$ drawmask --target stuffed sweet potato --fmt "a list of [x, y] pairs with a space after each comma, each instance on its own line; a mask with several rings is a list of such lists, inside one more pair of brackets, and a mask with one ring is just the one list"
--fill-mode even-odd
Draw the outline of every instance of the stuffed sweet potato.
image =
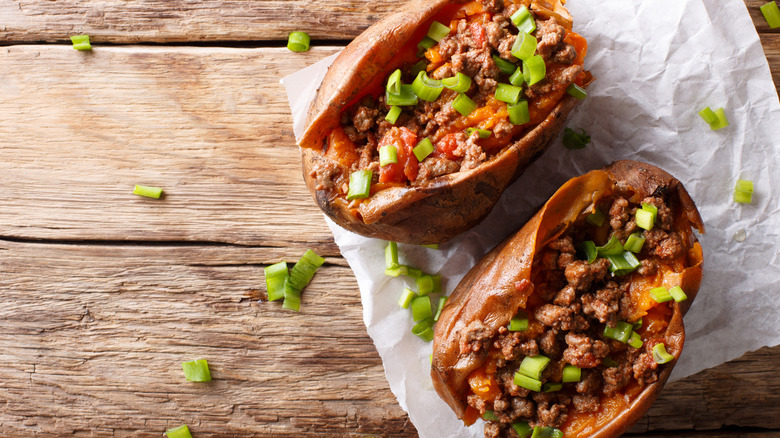
[[508, 184], [515, 180], [530, 162], [541, 154], [560, 130], [564, 120], [593, 78], [582, 68], [587, 47], [586, 40], [571, 30], [572, 19], [560, 0], [483, 0], [466, 2], [454, 0], [413, 0], [399, 11], [366, 30], [345, 49], [331, 66], [310, 108], [305, 131], [299, 142], [302, 152], [304, 178], [315, 199], [324, 212], [342, 227], [369, 237], [417, 244], [442, 242], [477, 224], [490, 210]]
[[539, 427], [548, 437], [617, 437], [644, 413], [660, 391], [681, 352], [685, 336], [682, 317], [698, 291], [702, 273], [702, 249], [691, 229], [704, 230], [700, 215], [681, 182], [659, 168], [635, 161], [621, 161], [571, 180], [564, 184], [528, 223], [484, 257], [458, 285], [435, 328], [432, 374], [435, 389], [463, 421], [470, 425], [479, 417], [486, 419], [485, 436], [516, 436]]

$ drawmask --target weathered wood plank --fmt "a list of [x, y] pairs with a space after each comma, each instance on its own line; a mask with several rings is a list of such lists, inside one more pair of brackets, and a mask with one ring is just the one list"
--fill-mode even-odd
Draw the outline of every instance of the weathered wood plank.
[[[182, 241], [225, 242], [247, 245], [285, 246], [294, 243], [311, 245], [329, 254], [338, 254], [332, 237], [301, 176], [299, 152], [293, 138], [290, 112], [280, 78], [338, 50], [334, 48], [321, 48], [299, 55], [282, 48], [264, 49], [105, 47], [83, 54], [65, 46], [43, 46], [12, 46], [0, 48], [3, 103], [0, 107], [0, 172], [3, 176], [3, 188], [0, 192], [0, 236], [34, 239], [79, 239], [125, 241]], [[131, 195], [133, 184], [154, 185], [165, 189], [164, 199], [156, 200]]]
[[[387, 387], [381, 362], [365, 330], [355, 281], [350, 269], [327, 262], [304, 293], [301, 313], [283, 310], [278, 302], [256, 301], [266, 293], [262, 284], [262, 265], [286, 257], [286, 250], [215, 246], [160, 247], [33, 244], [0, 241], [0, 288], [3, 292], [3, 304], [0, 308], [0, 402], [0, 436], [59, 436], [72, 434], [159, 436], [166, 428], [187, 422], [198, 436], [279, 436], [367, 434], [414, 435], [414, 429]], [[196, 358], [208, 359], [214, 380], [206, 385], [184, 382], [180, 362]]]

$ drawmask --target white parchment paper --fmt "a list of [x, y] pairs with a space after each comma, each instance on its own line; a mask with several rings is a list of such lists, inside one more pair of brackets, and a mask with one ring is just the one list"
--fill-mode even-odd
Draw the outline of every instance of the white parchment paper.
[[[596, 78], [586, 97], [568, 118], [567, 127], [585, 128], [594, 141], [584, 150], [569, 151], [558, 141], [508, 190], [483, 224], [435, 250], [401, 244], [402, 262], [443, 276], [448, 294], [482, 255], [521, 224], [567, 179], [620, 159], [634, 159], [658, 165], [682, 181], [699, 207], [708, 233], [700, 236], [705, 256], [703, 284], [686, 320], [686, 347], [671, 379], [682, 378], [764, 346], [780, 345], [780, 286], [778, 194], [780, 190], [780, 104], [760, 42], [743, 0], [570, 0], [567, 4], [574, 18], [574, 29], [590, 42], [586, 65]], [[412, 323], [410, 311], [398, 308], [397, 301], [406, 280], [384, 276], [384, 242], [357, 236], [328, 221], [336, 242], [357, 276], [363, 304], [365, 325], [383, 361], [390, 387], [423, 437], [481, 437], [481, 422], [467, 429], [433, 391], [428, 370], [431, 347], [410, 333]], [[284, 79], [293, 112], [296, 137], [301, 134], [307, 106], [333, 57]], [[713, 132], [696, 113], [706, 106], [725, 109], [731, 126]], [[732, 202], [733, 187], [738, 178], [754, 180], [753, 204], [743, 205]]]

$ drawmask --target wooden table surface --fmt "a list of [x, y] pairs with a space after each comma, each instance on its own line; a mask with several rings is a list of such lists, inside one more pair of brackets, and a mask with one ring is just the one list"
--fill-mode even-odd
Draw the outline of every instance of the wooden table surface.
[[[20, 0], [0, 0], [0, 221], [0, 436], [159, 436], [170, 427], [188, 423], [194, 436], [416, 436], [416, 431], [389, 390], [379, 358], [364, 328], [357, 284], [302, 181], [286, 96], [279, 79], [334, 52], [401, 1], [369, 2], [341, 0]], [[780, 346], [763, 349], [668, 386], [652, 409], [630, 432], [636, 436], [733, 437], [780, 437]], [[296, 261], [308, 247], [326, 257], [326, 263], [304, 294], [302, 312], [294, 313], [266, 301], [262, 267], [281, 260]], [[758, 9], [764, 0], [745, 0], [758, 31], [776, 83], [780, 85], [780, 31], [769, 29]], [[206, 385], [184, 382], [180, 362], [207, 357], [214, 380]], [[309, 53], [292, 53], [284, 47], [288, 31], [307, 30], [315, 40]], [[165, 197], [158, 201], [131, 195], [134, 183], [164, 187]], [[72, 50], [68, 35], [91, 34], [95, 50], [86, 54]]]

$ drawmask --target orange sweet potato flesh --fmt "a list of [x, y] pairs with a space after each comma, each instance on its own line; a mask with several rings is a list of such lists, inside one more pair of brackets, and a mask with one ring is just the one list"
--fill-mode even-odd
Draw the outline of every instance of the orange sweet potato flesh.
[[[487, 359], [486, 352], [461, 356], [459, 349], [459, 335], [471, 322], [477, 320], [494, 330], [506, 325], [519, 309], [525, 307], [528, 296], [533, 293], [533, 287], [527, 287], [520, 293], [515, 285], [531, 281], [534, 255], [548, 243], [562, 234], [573, 221], [592, 208], [598, 200], [611, 195], [618, 185], [630, 187], [634, 194], [630, 201], [639, 202], [645, 197], [662, 192], [668, 194], [671, 207], [682, 220], [678, 222], [704, 233], [704, 226], [694, 203], [680, 181], [659, 168], [645, 163], [625, 160], [616, 162], [606, 167], [572, 179], [565, 183], [521, 229], [498, 245], [474, 266], [457, 287], [442, 312], [435, 329], [431, 373], [435, 389], [462, 420], [466, 416], [469, 373], [483, 365]], [[664, 333], [666, 349], [675, 359], [660, 370], [658, 381], [648, 385], [621, 409], [605, 409], [591, 420], [580, 418], [580, 431], [563, 429], [566, 437], [614, 437], [626, 430], [647, 410], [660, 392], [682, 350], [685, 335], [682, 317], [697, 294], [702, 276], [702, 260], [701, 247], [690, 230], [685, 230], [692, 240], [688, 264], [681, 275], [682, 286], [688, 295], [688, 301], [673, 304], [673, 313]]]
[[339, 125], [342, 110], [364, 94], [364, 89], [382, 84], [394, 59], [411, 40], [421, 26], [427, 26], [436, 14], [449, 5], [466, 3], [458, 0], [412, 0], [399, 10], [372, 26], [352, 42], [337, 58], [328, 71], [309, 111], [305, 131], [298, 144], [301, 148], [304, 179], [316, 202], [327, 216], [346, 229], [368, 237], [415, 244], [441, 243], [473, 227], [488, 214], [508, 185], [518, 178], [528, 165], [545, 151], [562, 127], [567, 116], [578, 100], [566, 94], [542, 122], [476, 168], [438, 177], [416, 186], [394, 186], [377, 192], [356, 207], [340, 195], [339, 187], [319, 187], [311, 171], [318, 166], [326, 165], [329, 158], [322, 153], [329, 133]]

